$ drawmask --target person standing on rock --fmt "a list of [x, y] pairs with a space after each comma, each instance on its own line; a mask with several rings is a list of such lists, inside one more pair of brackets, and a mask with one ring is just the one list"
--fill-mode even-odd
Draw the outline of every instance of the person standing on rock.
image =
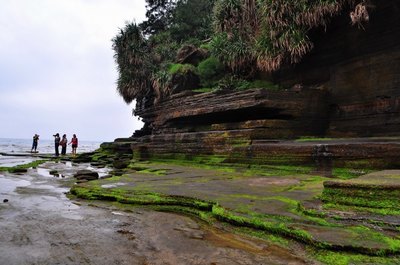
[[55, 133], [57, 134], [53, 135], [55, 138], [55, 156], [57, 157], [59, 156], [59, 152], [60, 138], [59, 133]]
[[40, 135], [36, 134], [33, 136], [33, 140], [31, 152], [32, 154], [32, 152], [37, 153], [37, 148], [38, 144], [39, 136]]
[[62, 148], [61, 151], [61, 155], [66, 155], [67, 144], [68, 142], [66, 134], [63, 134], [62, 138], [60, 142], [61, 148]]
[[73, 138], [72, 138], [70, 143], [68, 144], [72, 144], [72, 155], [75, 156], [76, 154], [76, 150], [78, 146], [78, 139], [75, 134], [73, 134]]

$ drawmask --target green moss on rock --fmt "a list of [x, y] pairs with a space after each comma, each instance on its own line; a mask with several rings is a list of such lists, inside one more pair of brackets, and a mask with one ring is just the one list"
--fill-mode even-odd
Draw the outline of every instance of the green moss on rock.
[[367, 184], [360, 183], [328, 181], [324, 183], [324, 189], [321, 198], [324, 202], [346, 205], [351, 205], [363, 207], [380, 208], [387, 208], [396, 210], [400, 210], [400, 186], [396, 185], [391, 186], [389, 185]]
[[11, 173], [25, 173], [30, 168], [35, 168], [41, 164], [48, 161], [49, 160], [38, 160], [25, 164], [23, 164], [11, 167], [0, 167], [0, 172], [3, 171], [7, 171]]

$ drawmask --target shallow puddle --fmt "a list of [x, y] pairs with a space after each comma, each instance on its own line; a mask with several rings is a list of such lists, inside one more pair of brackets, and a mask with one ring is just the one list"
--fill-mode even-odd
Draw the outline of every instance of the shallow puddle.
[[119, 186], [123, 186], [127, 184], [125, 183], [124, 183], [116, 182], [118, 183], [108, 184], [101, 185], [102, 188], [114, 188]]
[[34, 161], [38, 160], [38, 158], [27, 157], [7, 156], [1, 156], [0, 154], [0, 166], [5, 167], [13, 167], [18, 165], [30, 163]]
[[0, 195], [5, 196], [9, 194], [14, 192], [18, 187], [24, 187], [30, 185], [30, 181], [17, 179], [12, 179], [6, 178], [2, 175], [0, 175]]

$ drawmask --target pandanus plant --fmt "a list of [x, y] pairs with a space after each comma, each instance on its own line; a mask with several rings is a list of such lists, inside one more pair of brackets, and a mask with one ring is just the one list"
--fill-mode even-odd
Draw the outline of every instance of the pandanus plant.
[[214, 55], [230, 68], [235, 74], [239, 74], [243, 73], [250, 74], [254, 71], [255, 60], [254, 51], [254, 36], [256, 35], [258, 28], [258, 20], [256, 4], [255, 0], [218, 0], [214, 6], [214, 15], [213, 19], [215, 32], [214, 38], [210, 42]]
[[119, 75], [117, 82], [117, 91], [123, 98], [126, 103], [130, 103], [135, 99], [140, 99], [144, 97], [151, 87], [151, 81], [148, 76], [151, 76], [151, 68], [149, 54], [149, 49], [146, 40], [137, 24], [133, 23], [127, 23], [124, 28], [120, 30], [119, 34], [112, 40], [113, 43], [114, 57], [117, 64]]
[[355, 0], [240, 0], [218, 0], [214, 9], [214, 25], [216, 36], [211, 43], [217, 57], [235, 72], [238, 68], [250, 67], [255, 62], [257, 69], [268, 72], [274, 71], [280, 68], [283, 63], [296, 63], [313, 48], [313, 44], [307, 35], [312, 28], [319, 27], [326, 27], [330, 19], [341, 12], [346, 5], [351, 7], [355, 7]]

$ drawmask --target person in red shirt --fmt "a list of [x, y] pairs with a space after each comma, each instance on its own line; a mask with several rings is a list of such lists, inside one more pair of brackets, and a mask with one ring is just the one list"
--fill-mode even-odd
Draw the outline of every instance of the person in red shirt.
[[75, 156], [76, 154], [76, 150], [78, 146], [78, 139], [75, 134], [73, 134], [73, 138], [72, 138], [70, 143], [68, 144], [72, 144], [72, 155]]

